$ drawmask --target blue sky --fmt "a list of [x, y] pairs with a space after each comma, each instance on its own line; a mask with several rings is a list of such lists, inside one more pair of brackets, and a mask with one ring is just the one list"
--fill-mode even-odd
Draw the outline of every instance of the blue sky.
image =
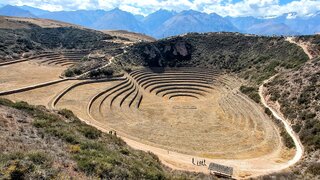
[[277, 16], [286, 13], [295, 12], [300, 16], [304, 16], [313, 14], [320, 10], [320, 0], [9, 0], [0, 0], [0, 4], [23, 5], [27, 5], [43, 9], [52, 11], [85, 9], [89, 10], [96, 9], [100, 9], [109, 10], [117, 7], [123, 10], [136, 14], [147, 15], [161, 8], [164, 9], [179, 11], [191, 9], [207, 13], [216, 13], [223, 16], [254, 16], [259, 17], [264, 16]]

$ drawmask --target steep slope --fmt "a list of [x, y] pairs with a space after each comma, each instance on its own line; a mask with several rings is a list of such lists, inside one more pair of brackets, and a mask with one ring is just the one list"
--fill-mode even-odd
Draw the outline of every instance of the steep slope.
[[151, 35], [155, 33], [156, 29], [159, 29], [162, 25], [163, 23], [177, 14], [176, 12], [172, 11], [170, 11], [161, 9], [149, 15], [143, 19], [143, 24], [146, 29], [147, 29], [147, 33]]
[[243, 33], [246, 33], [248, 28], [249, 28], [254, 25], [262, 23], [266, 20], [262, 19], [259, 19], [251, 16], [245, 17], [232, 17], [229, 16], [225, 18], [227, 19], [238, 29]]
[[51, 12], [49, 11], [48, 11], [37, 8], [29, 6], [24, 5], [22, 6], [17, 6], [20, 8], [24, 10], [28, 11], [33, 14], [37, 16], [38, 16]]
[[192, 32], [210, 32], [225, 31], [229, 31], [233, 32], [238, 30], [229, 22], [229, 21], [216, 14], [209, 14], [197, 12], [197, 11], [190, 10], [188, 11], [184, 11], [176, 15], [165, 22], [157, 29], [155, 34], [153, 35], [156, 37], [161, 38], [176, 35]]
[[101, 30], [124, 30], [136, 32], [144, 32], [144, 30], [139, 21], [130, 13], [123, 11], [119, 9], [115, 9], [105, 13], [105, 15], [98, 19], [92, 26], [93, 28]]
[[109, 43], [104, 41], [113, 38], [109, 35], [105, 34], [104, 33], [92, 30], [70, 26], [63, 26], [63, 22], [60, 26], [55, 26], [51, 28], [47, 27], [43, 28], [31, 22], [34, 22], [51, 24], [53, 21], [43, 22], [45, 20], [40, 20], [28, 19], [24, 21], [19, 18], [10, 19], [9, 24], [7, 18], [0, 18], [0, 25], [6, 26], [9, 25], [13, 27], [5, 27], [5, 29], [0, 29], [0, 60], [2, 61], [6, 60], [10, 60], [20, 58], [24, 55], [28, 55], [49, 49], [93, 49], [100, 48]]
[[37, 17], [28, 11], [14, 6], [8, 5], [7, 5], [1, 8], [0, 9], [0, 15], [7, 16], [26, 17], [30, 17], [34, 18]]
[[0, 170], [1, 178], [8, 179], [62, 179], [98, 179], [171, 179], [178, 178], [180, 179], [201, 178], [211, 179], [207, 175], [201, 174], [173, 171], [163, 166], [155, 155], [132, 149], [122, 140], [115, 134], [110, 134], [104, 133], [93, 127], [87, 125], [82, 122], [68, 110], [61, 110], [57, 112], [50, 111], [42, 107], [32, 106], [24, 102], [13, 103], [8, 100], [0, 99], [0, 147], [1, 151], [0, 156]]
[[[305, 147], [306, 154], [304, 160], [294, 169], [295, 175], [294, 179], [303, 179], [307, 177], [307, 179], [318, 179], [320, 176], [320, 166], [319, 162], [320, 148], [320, 57], [307, 63], [298, 69], [297, 69], [282, 73], [266, 86], [268, 90], [267, 92], [270, 102], [290, 121], [295, 132], [299, 135], [302, 142]], [[302, 177], [300, 172], [304, 172]], [[309, 176], [304, 176], [309, 173]]]
[[248, 28], [246, 30], [247, 33], [259, 35], [286, 35], [284, 36], [292, 35], [296, 35], [300, 33], [293, 31], [290, 27], [285, 24], [281, 23], [276, 23], [269, 21], [264, 23], [259, 24], [255, 24]]
[[255, 34], [270, 35], [274, 34], [279, 35], [291, 35], [306, 34], [304, 35], [313, 34], [316, 32], [320, 31], [319, 26], [320, 16], [320, 12], [311, 15], [303, 17], [298, 16], [297, 13], [286, 13], [280, 16], [272, 18], [256, 18], [251, 16], [247, 17], [225, 17], [229, 20], [239, 29], [242, 31], [240, 32]]
[[281, 23], [285, 24], [291, 28], [293, 30], [301, 34], [310, 35], [320, 30], [320, 24], [319, 26], [320, 16], [320, 12], [311, 15], [303, 17], [297, 16], [297, 14], [295, 13], [287, 13], [275, 18], [269, 20], [269, 21], [277, 23]]
[[142, 15], [134, 15], [137, 20], [141, 22], [142, 22], [145, 17]]
[[65, 11], [51, 12], [43, 14], [42, 14], [38, 17], [49, 19], [57, 20], [70, 23], [79, 25], [87, 27], [91, 27], [97, 20], [106, 14], [106, 12], [102, 10], [79, 10], [75, 11]]
[[140, 43], [128, 48], [123, 56], [119, 57], [119, 62], [125, 66], [141, 66], [139, 65], [154, 67], [178, 67], [183, 66], [215, 68], [221, 70], [225, 70], [238, 73], [243, 77], [257, 82], [261, 82], [276, 73], [279, 68], [291, 68], [299, 66], [308, 60], [308, 58], [301, 48], [286, 41], [285, 38], [273, 37], [267, 37], [251, 36], [233, 33], [212, 33], [200, 34], [195, 33], [187, 35], [169, 38], [150, 43]]

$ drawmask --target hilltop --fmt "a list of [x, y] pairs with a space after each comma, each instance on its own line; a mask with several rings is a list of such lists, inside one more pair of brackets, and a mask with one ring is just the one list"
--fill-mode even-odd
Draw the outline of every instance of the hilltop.
[[105, 48], [106, 49], [111, 49], [111, 51], [122, 51], [121, 47], [128, 43], [132, 43], [140, 41], [154, 41], [154, 39], [145, 35], [123, 31], [113, 31], [103, 32], [85, 28], [77, 25], [46, 19], [30, 18], [12, 17], [0, 16], [0, 30], [1, 34], [0, 37], [1, 41], [0, 46], [2, 49], [0, 53], [0, 61], [8, 61], [16, 59], [29, 57], [49, 50], [91, 50], [91, 51]]
[[213, 68], [239, 74], [244, 78], [260, 82], [276, 73], [281, 68], [293, 68], [299, 66], [307, 61], [307, 57], [301, 48], [289, 42], [284, 38], [280, 37], [274, 37], [254, 36], [236, 33], [207, 33], [201, 34], [195, 33], [191, 33], [186, 35], [169, 38], [149, 43], [140, 43], [128, 48], [124, 54], [118, 58], [117, 62], [126, 67], [127, 66], [172, 67], [178, 67], [183, 66]]

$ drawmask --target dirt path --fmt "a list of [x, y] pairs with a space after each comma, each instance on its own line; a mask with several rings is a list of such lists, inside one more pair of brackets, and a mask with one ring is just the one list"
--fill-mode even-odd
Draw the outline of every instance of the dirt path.
[[295, 133], [290, 125], [290, 123], [278, 112], [270, 106], [269, 107], [268, 103], [265, 98], [264, 93], [264, 85], [269, 82], [274, 78], [278, 75], [276, 75], [264, 81], [263, 83], [259, 88], [259, 93], [261, 100], [262, 104], [272, 112], [272, 114], [276, 119], [281, 120], [281, 121], [284, 125], [285, 129], [290, 136], [293, 140], [296, 148], [296, 152], [294, 158], [287, 162], [285, 166], [289, 167], [293, 165], [299, 161], [302, 158], [304, 149], [302, 144], [297, 134]]
[[[108, 63], [103, 66], [100, 67], [96, 69], [95, 70], [100, 70], [111, 65], [116, 57], [117, 57], [123, 54], [124, 53], [121, 53], [117, 55], [110, 58]], [[80, 78], [85, 77], [92, 71], [94, 71], [92, 70], [90, 70], [80, 75], [75, 77], [76, 78]]]
[[315, 57], [309, 52], [308, 48], [308, 44], [306, 43], [300, 42], [296, 42], [294, 39], [294, 37], [287, 37], [286, 40], [291, 43], [295, 44], [300, 47], [302, 48], [305, 53], [310, 58], [308, 59], [312, 59]]

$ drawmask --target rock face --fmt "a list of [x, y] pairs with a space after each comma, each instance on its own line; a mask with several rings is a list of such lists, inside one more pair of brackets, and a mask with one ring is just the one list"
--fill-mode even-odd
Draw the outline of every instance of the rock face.
[[[144, 46], [143, 48], [143, 45], [140, 47], [143, 53], [141, 54], [146, 60], [145, 62], [147, 66], [152, 67], [163, 67], [167, 66], [171, 67], [176, 66], [180, 66], [178, 65], [183, 63], [181, 62], [187, 61], [191, 59], [191, 55], [192, 47], [190, 44], [185, 41], [181, 40], [182, 41], [176, 41], [168, 42], [164, 44], [149, 44]], [[170, 59], [170, 61], [167, 60]]]

